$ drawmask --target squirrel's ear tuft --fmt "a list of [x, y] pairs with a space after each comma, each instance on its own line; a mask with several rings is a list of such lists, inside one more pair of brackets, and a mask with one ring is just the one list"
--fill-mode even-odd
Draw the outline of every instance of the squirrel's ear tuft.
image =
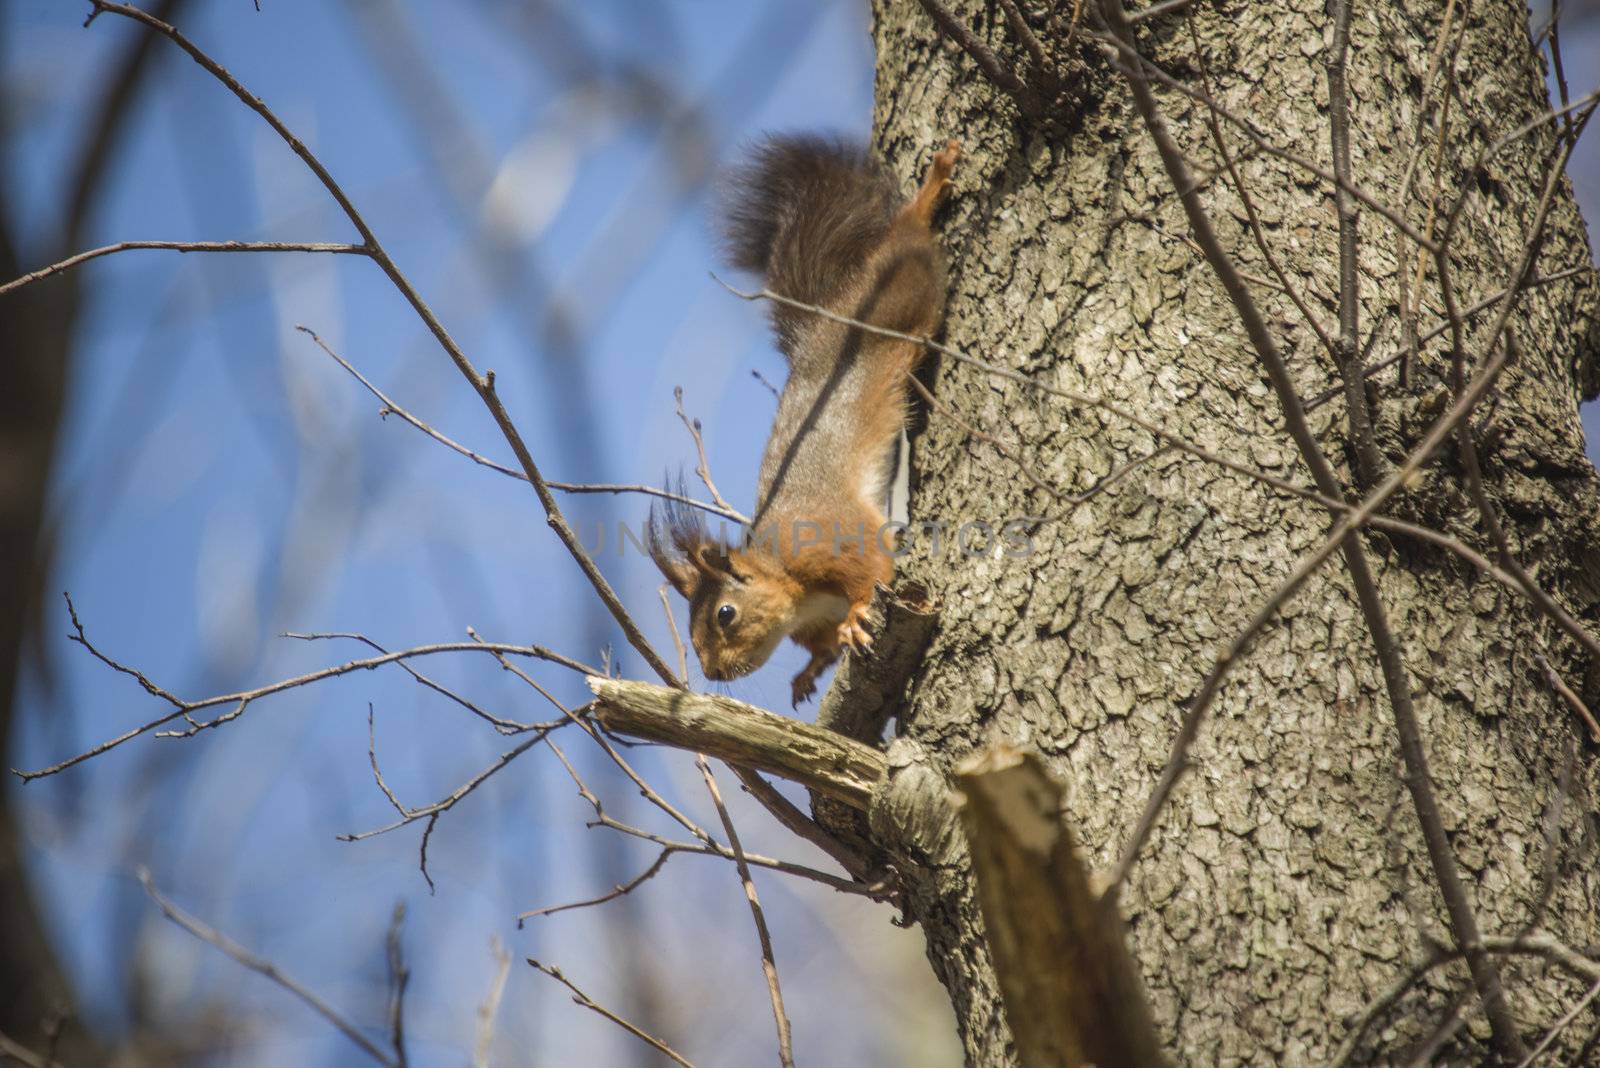
[[646, 548], [660, 572], [678, 593], [690, 600], [699, 581], [699, 575], [687, 558], [693, 551], [680, 540], [685, 531], [681, 530], [671, 505], [664, 509], [652, 504], [646, 528]]
[[[727, 548], [708, 531], [703, 514], [694, 507], [676, 500], [658, 500], [652, 504], [646, 532], [646, 547], [657, 567], [677, 591], [687, 599], [691, 599], [695, 590], [703, 579], [719, 580], [732, 577], [731, 564]], [[675, 481], [669, 478], [665, 488], [681, 497], [687, 494], [681, 477]]]

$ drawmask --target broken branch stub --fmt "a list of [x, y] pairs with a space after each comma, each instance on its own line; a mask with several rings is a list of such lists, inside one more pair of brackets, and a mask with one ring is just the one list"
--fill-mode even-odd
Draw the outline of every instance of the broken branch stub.
[[1166, 1066], [1137, 971], [1127, 951], [1125, 929], [1114, 902], [1091, 888], [1090, 875], [1062, 813], [1062, 790], [1035, 756], [1007, 747], [994, 747], [957, 764], [958, 805], [966, 834], [988, 941], [1020, 1062], [1029, 1067]]

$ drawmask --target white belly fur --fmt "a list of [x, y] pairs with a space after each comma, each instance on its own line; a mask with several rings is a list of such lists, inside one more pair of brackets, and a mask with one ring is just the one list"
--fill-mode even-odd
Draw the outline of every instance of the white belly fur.
[[809, 594], [800, 602], [789, 629], [790, 633], [822, 625], [836, 626], [844, 621], [850, 607], [847, 599], [841, 595], [830, 593]]

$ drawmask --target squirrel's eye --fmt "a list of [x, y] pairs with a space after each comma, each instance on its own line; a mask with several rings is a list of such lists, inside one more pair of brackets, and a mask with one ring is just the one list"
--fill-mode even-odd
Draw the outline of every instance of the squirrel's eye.
[[717, 620], [721, 626], [726, 627], [732, 624], [736, 617], [737, 611], [732, 604], [723, 604], [718, 608], [717, 615]]

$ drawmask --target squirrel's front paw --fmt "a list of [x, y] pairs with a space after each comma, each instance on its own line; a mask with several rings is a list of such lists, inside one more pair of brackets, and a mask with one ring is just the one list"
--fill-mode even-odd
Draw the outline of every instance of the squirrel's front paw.
[[871, 622], [870, 603], [852, 605], [845, 619], [838, 627], [837, 640], [840, 647], [853, 649], [859, 653], [869, 651], [873, 640], [867, 626]]

